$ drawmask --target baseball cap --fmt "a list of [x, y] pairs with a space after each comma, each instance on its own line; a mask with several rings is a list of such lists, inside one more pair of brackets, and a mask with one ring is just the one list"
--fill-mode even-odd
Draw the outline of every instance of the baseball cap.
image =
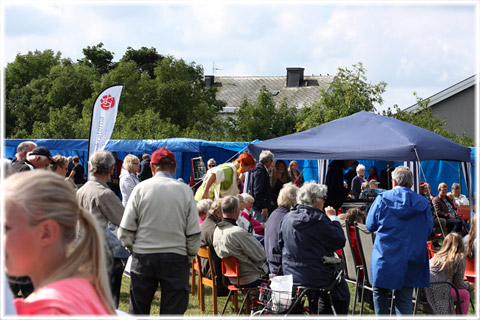
[[174, 154], [169, 150], [165, 148], [160, 148], [155, 151], [152, 155], [151, 162], [151, 164], [158, 164], [156, 165], [163, 164], [176, 164], [176, 162]]
[[369, 185], [372, 185], [377, 184], [377, 185], [381, 183], [377, 181], [378, 180], [373, 179], [369, 181]]
[[56, 162], [51, 155], [51, 154], [48, 148], [44, 147], [40, 146], [42, 147], [37, 147], [32, 150], [29, 154], [30, 155], [38, 155], [47, 157], [53, 163], [55, 163]]

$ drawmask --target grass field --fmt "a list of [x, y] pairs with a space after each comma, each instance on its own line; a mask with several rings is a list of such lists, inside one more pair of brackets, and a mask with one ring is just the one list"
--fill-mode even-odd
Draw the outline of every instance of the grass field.
[[[193, 296], [189, 295], [189, 304], [185, 316], [209, 316], [213, 315], [212, 293], [210, 287], [205, 286], [205, 312], [201, 312], [199, 302], [197, 295]], [[121, 311], [128, 312], [129, 300], [129, 287], [130, 279], [124, 275], [122, 281], [121, 295], [119, 308]], [[160, 298], [160, 289], [158, 289], [155, 295], [154, 301], [153, 301], [150, 315], [155, 316], [159, 316]], [[351, 312], [353, 307], [354, 289], [354, 284], [348, 284], [350, 289], [351, 297], [349, 315]], [[218, 297], [218, 308], [220, 313], [226, 300], [226, 297]], [[364, 303], [364, 315], [372, 315], [375, 313], [369, 308], [368, 303]], [[230, 302], [224, 315], [234, 315], [233, 305]], [[357, 303], [356, 311], [356, 315], [359, 315], [360, 305], [361, 304]], [[470, 305], [469, 312], [470, 315], [475, 315]]]

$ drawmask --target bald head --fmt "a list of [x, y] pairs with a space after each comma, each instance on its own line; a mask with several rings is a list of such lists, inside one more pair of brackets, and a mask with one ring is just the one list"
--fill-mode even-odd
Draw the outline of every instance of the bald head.
[[24, 141], [17, 146], [17, 151], [15, 157], [16, 155], [16, 160], [19, 161], [26, 159], [26, 157], [27, 153], [32, 151], [33, 149], [37, 147], [36, 143], [35, 143], [32, 141]]

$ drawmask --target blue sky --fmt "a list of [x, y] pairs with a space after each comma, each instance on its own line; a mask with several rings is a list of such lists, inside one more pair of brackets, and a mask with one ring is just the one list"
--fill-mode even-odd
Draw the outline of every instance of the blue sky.
[[477, 69], [478, 49], [478, 9], [473, 1], [383, 2], [269, 1], [254, 2], [248, 1], [176, 1], [13, 1], [3, 0], [4, 20], [2, 67], [14, 60], [17, 53], [25, 54], [29, 51], [51, 49], [75, 61], [82, 57], [82, 48], [103, 42], [106, 49], [115, 52], [115, 60], [120, 59], [128, 46], [138, 49], [143, 46], [156, 48], [159, 53], [203, 65], [206, 74], [211, 74], [213, 65], [220, 69], [214, 72], [219, 76], [246, 75], [258, 76], [265, 75], [277, 76], [286, 75], [286, 67], [304, 67], [306, 74], [335, 74], [338, 67], [351, 67], [353, 63], [362, 62], [367, 70], [368, 82], [387, 81], [387, 92], [383, 95], [385, 102], [378, 110], [398, 104], [402, 109], [415, 103], [414, 90], [421, 97], [425, 98], [461, 81], [475, 73]]

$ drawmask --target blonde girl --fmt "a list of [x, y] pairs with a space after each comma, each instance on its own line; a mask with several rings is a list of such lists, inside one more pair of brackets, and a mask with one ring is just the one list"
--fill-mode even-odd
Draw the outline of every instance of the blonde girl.
[[[452, 282], [459, 290], [460, 299], [463, 299], [462, 310], [463, 314], [468, 314], [469, 292], [475, 290], [474, 286], [468, 283], [464, 282], [465, 262], [465, 251], [462, 238], [458, 233], [452, 232], [445, 237], [441, 250], [430, 260], [430, 278], [431, 282]], [[430, 285], [425, 291], [427, 301], [436, 314], [455, 314], [453, 303], [453, 298], [456, 298], [455, 291], [447, 284]]]
[[[103, 237], [94, 216], [79, 207], [74, 190], [66, 184], [63, 178], [53, 172], [40, 170], [16, 173], [4, 181], [3, 188], [5, 203], [4, 217], [5, 221], [5, 234], [4, 238], [6, 274], [13, 276], [29, 276], [32, 280], [35, 289], [33, 293], [25, 299], [18, 298], [14, 302], [18, 315], [103, 315], [116, 314], [111, 296], [105, 261]], [[77, 228], [81, 230], [77, 235]]]

